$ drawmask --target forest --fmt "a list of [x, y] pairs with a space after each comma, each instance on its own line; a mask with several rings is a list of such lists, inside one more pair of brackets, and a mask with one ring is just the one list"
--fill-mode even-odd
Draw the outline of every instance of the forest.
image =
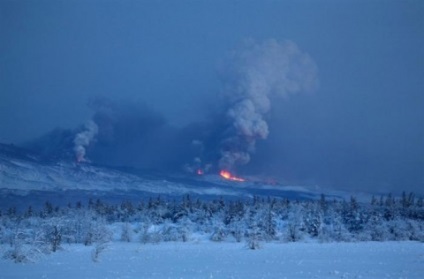
[[229, 200], [222, 198], [211, 200], [200, 200], [187, 195], [182, 198], [169, 200], [159, 196], [137, 202], [124, 201], [118, 204], [91, 199], [84, 203], [78, 202], [60, 207], [48, 201], [38, 209], [31, 207], [20, 211], [13, 207], [0, 212], [0, 250], [2, 257], [17, 262], [28, 262], [35, 261], [42, 255], [46, 255], [62, 250], [68, 244], [80, 244], [93, 247], [92, 260], [97, 261], [100, 253], [113, 241], [148, 243], [208, 241], [221, 242], [246, 242], [246, 249], [257, 249], [264, 248], [267, 242], [348, 242], [371, 241], [424, 241], [424, 203], [422, 197], [416, 198], [413, 193], [404, 193], [399, 197], [394, 197], [390, 194], [378, 198], [374, 197], [367, 203], [359, 202], [353, 196], [348, 200], [327, 199], [323, 194], [319, 200], [293, 200], [274, 198], [255, 197], [251, 199]]

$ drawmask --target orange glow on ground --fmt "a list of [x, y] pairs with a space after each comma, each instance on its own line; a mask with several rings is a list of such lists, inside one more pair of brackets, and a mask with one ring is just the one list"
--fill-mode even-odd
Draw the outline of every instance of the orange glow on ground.
[[225, 170], [221, 170], [220, 172], [220, 176], [228, 180], [237, 181], [241, 181], [239, 182], [245, 181], [245, 179], [238, 177], [232, 175], [229, 171]]

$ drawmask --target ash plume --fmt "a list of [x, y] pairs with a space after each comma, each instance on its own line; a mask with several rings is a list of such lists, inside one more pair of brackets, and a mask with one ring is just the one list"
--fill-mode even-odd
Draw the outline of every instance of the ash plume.
[[89, 120], [91, 121], [87, 122], [85, 126], [83, 131], [77, 134], [74, 139], [74, 150], [76, 157], [77, 162], [82, 162], [86, 161], [85, 154], [86, 156], [86, 147], [88, 147], [98, 132], [98, 128], [97, 124], [93, 121]]
[[285, 97], [312, 90], [317, 87], [317, 68], [313, 60], [290, 41], [267, 40], [261, 43], [250, 42], [241, 49], [233, 52], [221, 71], [222, 77], [222, 89], [219, 94], [223, 102], [209, 107], [208, 116], [204, 119], [200, 117], [183, 127], [175, 127], [168, 122], [164, 115], [141, 103], [125, 101], [116, 102], [104, 97], [91, 99], [88, 105], [93, 111], [92, 120], [82, 127], [71, 130], [58, 129], [28, 144], [40, 151], [48, 158], [69, 159], [76, 155], [78, 161], [84, 161], [87, 155], [94, 163], [101, 165], [120, 166], [169, 171], [178, 171], [185, 170], [190, 173], [214, 171], [221, 169], [231, 170], [236, 167], [248, 164], [255, 152], [257, 141], [266, 139], [270, 133], [269, 116], [274, 98]]
[[222, 141], [221, 156], [218, 167], [232, 169], [236, 165], [248, 164], [251, 154], [255, 152], [255, 145], [257, 140], [266, 139], [269, 133], [269, 128], [266, 118], [271, 108], [272, 97], [287, 97], [302, 92], [312, 91], [318, 85], [316, 64], [307, 53], [302, 52], [295, 43], [288, 41], [279, 42], [273, 39], [260, 43], [249, 42], [243, 50], [234, 52], [224, 73], [224, 89], [222, 94], [229, 104], [226, 116], [230, 124], [227, 132], [229, 136]]

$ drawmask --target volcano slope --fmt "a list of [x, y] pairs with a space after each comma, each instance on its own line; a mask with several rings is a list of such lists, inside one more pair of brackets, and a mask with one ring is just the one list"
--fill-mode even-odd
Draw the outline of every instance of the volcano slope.
[[[280, 184], [272, 184], [248, 178], [242, 181], [227, 180], [218, 174], [197, 175], [182, 173], [166, 173], [148, 170], [140, 170], [128, 168], [114, 168], [89, 164], [79, 164], [72, 162], [57, 162], [50, 160], [42, 160], [35, 153], [10, 145], [1, 145], [0, 152], [0, 206], [5, 209], [11, 206], [41, 206], [47, 200], [53, 201], [59, 205], [65, 205], [79, 200], [84, 202], [90, 199], [100, 199], [112, 202], [119, 202], [123, 200], [138, 201], [160, 196], [166, 198], [179, 198], [185, 195], [190, 195], [196, 198], [207, 199], [221, 198], [233, 200], [238, 199], [250, 199], [256, 196], [295, 199], [317, 199], [321, 195], [319, 191], [297, 186], [284, 186]], [[339, 194], [335, 195], [329, 194], [334, 198], [340, 198]]]

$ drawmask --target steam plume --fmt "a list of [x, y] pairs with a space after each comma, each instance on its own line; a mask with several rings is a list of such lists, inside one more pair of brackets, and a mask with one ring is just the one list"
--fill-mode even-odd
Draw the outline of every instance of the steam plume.
[[232, 78], [225, 80], [223, 96], [230, 102], [230, 107], [227, 112], [227, 117], [230, 123], [230, 136], [223, 142], [221, 150], [221, 158], [218, 165], [222, 168], [231, 168], [237, 164], [247, 164], [250, 160], [250, 154], [255, 151], [255, 144], [258, 139], [266, 139], [269, 133], [269, 128], [265, 118], [271, 107], [271, 101], [273, 97], [284, 97], [304, 91], [312, 91], [317, 85], [317, 66], [308, 54], [301, 51], [296, 44], [290, 41], [279, 42], [275, 40], [268, 40], [260, 44], [250, 43], [243, 51], [235, 52], [231, 60], [231, 65], [226, 75]]
[[187, 171], [195, 173], [199, 170], [205, 172], [216, 167], [229, 170], [237, 166], [249, 163], [256, 146], [256, 142], [267, 138], [270, 132], [267, 116], [270, 111], [273, 98], [290, 96], [301, 92], [313, 90], [317, 85], [317, 67], [310, 57], [299, 49], [293, 42], [285, 41], [268, 40], [261, 43], [250, 42], [242, 49], [233, 53], [224, 68], [222, 96], [225, 100], [224, 107], [212, 107], [209, 117], [203, 121], [197, 121], [182, 127], [176, 127], [167, 122], [163, 115], [140, 103], [117, 102], [100, 97], [92, 99], [89, 104], [94, 113], [91, 121], [76, 131], [72, 130], [50, 133], [34, 142], [30, 145], [46, 153], [46, 157], [69, 158], [74, 156], [69, 151], [74, 150], [77, 161], [85, 161], [87, 147], [96, 139], [96, 145], [90, 148], [90, 158], [99, 164], [122, 166], [130, 166], [144, 169], [179, 170], [183, 167]]
[[86, 148], [94, 138], [98, 132], [98, 127], [96, 123], [92, 121], [88, 121], [85, 126], [85, 130], [79, 133], [75, 136], [74, 143], [75, 144], [74, 149], [76, 156], [77, 161], [80, 162], [86, 161], [85, 156], [86, 152]]

